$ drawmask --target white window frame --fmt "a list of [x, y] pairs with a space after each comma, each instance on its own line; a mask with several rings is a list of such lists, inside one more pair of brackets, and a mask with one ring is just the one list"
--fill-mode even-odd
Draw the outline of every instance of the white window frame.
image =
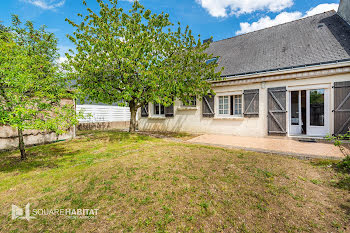
[[[243, 95], [240, 93], [222, 93], [222, 94], [217, 96], [217, 114], [215, 114], [219, 117], [238, 118], [242, 118], [243, 116], [243, 103], [244, 105], [243, 99]], [[228, 112], [226, 113], [220, 113], [220, 110], [226, 110], [220, 108], [220, 98], [222, 98], [224, 97], [228, 98]], [[240, 110], [238, 114], [236, 114], [236, 96], [240, 96], [241, 101], [238, 104], [239, 107], [240, 105]], [[232, 112], [233, 114], [231, 116], [231, 105], [232, 107]], [[231, 95], [232, 97], [232, 104], [231, 101]]]
[[[242, 116], [243, 100], [243, 99], [242, 95], [233, 95], [234, 104], [233, 109], [233, 115], [236, 116]], [[240, 109], [239, 113], [236, 113], [236, 104], [238, 104], [238, 106], [240, 107], [239, 111]], [[239, 96], [240, 98], [240, 102], [237, 103], [236, 101], [238, 98], [235, 98]]]
[[[152, 114], [154, 116], [161, 117], [165, 117], [165, 108], [163, 105], [164, 111], [163, 115], [161, 112], [161, 108], [162, 104], [157, 103], [153, 103], [153, 104], [152, 108], [153, 107], [152, 111], [153, 109]], [[159, 107], [159, 113], [156, 113], [156, 105], [160, 106]]]
[[[218, 99], [218, 115], [223, 116], [230, 116], [230, 96], [219, 96]], [[225, 100], [227, 97], [227, 104], [228, 108], [226, 109], [224, 108], [225, 104]], [[220, 101], [221, 97], [223, 99], [222, 106], [223, 108], [222, 109], [220, 107], [221, 103], [220, 105]], [[223, 113], [221, 113], [220, 114], [221, 109], [222, 111]], [[227, 113], [224, 113], [226, 110], [227, 110]]]

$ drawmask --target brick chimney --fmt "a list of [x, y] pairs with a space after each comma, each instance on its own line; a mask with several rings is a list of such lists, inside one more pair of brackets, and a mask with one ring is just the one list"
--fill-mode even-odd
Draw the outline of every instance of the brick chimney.
[[350, 0], [340, 0], [340, 4], [338, 10], [338, 15], [340, 15], [349, 25], [350, 23]]

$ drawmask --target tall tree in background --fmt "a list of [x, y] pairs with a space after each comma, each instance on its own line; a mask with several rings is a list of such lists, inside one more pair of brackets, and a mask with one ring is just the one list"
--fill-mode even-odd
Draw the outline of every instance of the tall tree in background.
[[130, 131], [135, 131], [137, 109], [151, 102], [161, 103], [168, 107], [177, 97], [187, 102], [193, 95], [202, 96], [212, 92], [208, 80], [218, 80], [221, 74], [215, 71], [217, 64], [213, 63], [206, 64], [207, 60], [211, 58], [205, 51], [209, 45], [201, 43], [200, 36], [197, 41], [188, 27], [182, 31], [179, 24], [177, 29], [169, 20], [169, 14], [152, 14], [150, 10], [146, 10], [139, 2], [135, 1], [129, 13], [125, 13], [122, 8], [118, 8], [116, 0], [109, 0], [108, 4], [101, 0], [97, 0], [100, 7], [99, 13], [94, 12], [83, 3], [87, 8], [87, 15], [78, 14], [82, 20], [78, 23], [65, 19], [77, 30], [67, 37], [76, 45], [76, 53], [67, 54], [69, 71], [73, 78], [77, 80], [77, 85], [89, 100], [109, 104], [117, 102], [127, 102], [131, 110]]
[[18, 130], [19, 143], [19, 147], [21, 154], [21, 160], [26, 159], [23, 131], [29, 129], [46, 130], [55, 132], [58, 134], [64, 133], [70, 126], [77, 123], [74, 108], [72, 104], [63, 104], [61, 99], [68, 98], [74, 98], [74, 95], [67, 90], [67, 80], [64, 76], [60, 74], [58, 65], [55, 63], [58, 57], [57, 40], [53, 34], [45, 31], [45, 26], [35, 29], [31, 21], [27, 21], [24, 26], [17, 16], [13, 15], [13, 27], [5, 30], [0, 30], [0, 124], [11, 126]]

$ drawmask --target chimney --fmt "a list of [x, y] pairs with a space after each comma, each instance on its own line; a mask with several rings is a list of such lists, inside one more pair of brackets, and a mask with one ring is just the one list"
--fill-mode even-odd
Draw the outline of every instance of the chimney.
[[338, 15], [340, 15], [349, 25], [350, 23], [350, 0], [340, 0], [340, 4], [338, 10]]

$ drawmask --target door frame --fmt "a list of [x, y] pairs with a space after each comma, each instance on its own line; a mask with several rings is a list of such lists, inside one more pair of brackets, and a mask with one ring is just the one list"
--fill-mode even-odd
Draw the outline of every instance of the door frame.
[[[301, 122], [302, 115], [301, 110], [301, 91], [303, 90], [292, 90], [287, 92], [289, 92], [289, 112], [288, 116], [289, 130], [289, 135], [295, 136], [297, 135], [301, 135], [301, 127], [302, 127]], [[292, 92], [294, 91], [298, 92], [298, 116], [299, 118], [298, 125], [292, 125], [292, 107], [291, 102]], [[295, 134], [295, 133], [291, 134], [293, 133], [291, 132], [300, 131], [300, 133]], [[303, 123], [306, 124], [306, 122]]]
[[[309, 97], [310, 95], [310, 90], [319, 89], [325, 89], [325, 105], [324, 109], [325, 117], [325, 125], [327, 133], [330, 134], [330, 130], [331, 114], [330, 110], [331, 108], [331, 90], [332, 86], [330, 82], [326, 84], [312, 84], [308, 85], [292, 86], [288, 86], [287, 89], [288, 93], [289, 91], [287, 103], [288, 105], [288, 115], [287, 119], [288, 129], [288, 136], [299, 136], [291, 134], [291, 91], [299, 91], [306, 90], [306, 122], [305, 122], [307, 130], [307, 134], [304, 135], [307, 136], [326, 136], [324, 135], [318, 135], [311, 132], [311, 134], [309, 131], [314, 129], [318, 126], [310, 126], [310, 105], [309, 107], [310, 101]], [[301, 113], [299, 110], [299, 117], [300, 117]], [[301, 106], [299, 105], [299, 109], [300, 111]], [[301, 97], [299, 93], [299, 95], [299, 100]], [[300, 120], [299, 123], [300, 125]]]

